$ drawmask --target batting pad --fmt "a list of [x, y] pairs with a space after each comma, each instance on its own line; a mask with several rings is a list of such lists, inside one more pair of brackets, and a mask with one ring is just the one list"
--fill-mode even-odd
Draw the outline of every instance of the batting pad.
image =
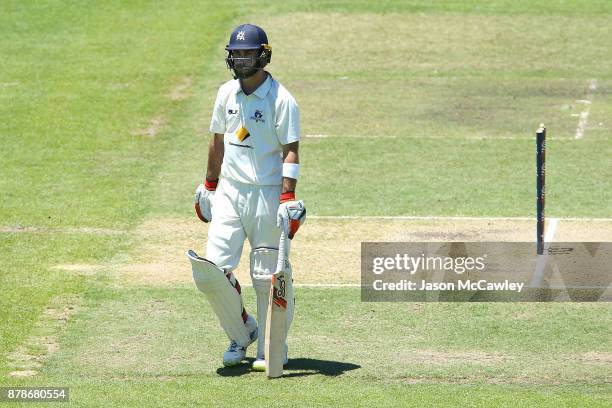
[[[256, 292], [257, 300], [258, 343], [257, 354], [257, 358], [264, 358], [266, 321], [272, 275], [276, 271], [278, 255], [278, 250], [271, 248], [256, 248], [250, 252], [250, 271], [254, 288]], [[286, 330], [287, 334], [293, 319], [295, 303], [291, 267], [286, 271], [287, 281], [286, 279], [287, 300], [287, 319]]]
[[198, 256], [193, 250], [189, 250], [187, 254], [192, 266], [193, 277], [197, 287], [207, 298], [210, 304], [218, 318], [222, 327], [229, 338], [241, 346], [246, 347], [253, 341], [247, 328], [245, 322], [247, 315], [243, 305], [241, 294], [240, 286], [232, 274], [226, 275], [224, 271], [211, 262]]

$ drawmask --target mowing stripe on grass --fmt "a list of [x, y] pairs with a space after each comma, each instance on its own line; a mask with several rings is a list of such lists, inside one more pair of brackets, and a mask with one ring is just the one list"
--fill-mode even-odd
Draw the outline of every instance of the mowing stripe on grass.
[[[474, 135], [456, 136], [434, 135], [405, 134], [407, 135], [401, 135], [402, 139], [416, 139], [423, 140], [421, 139], [434, 140], [484, 140], [488, 141], [509, 140], [527, 140], [532, 136], [492, 136]], [[336, 135], [315, 134], [303, 136], [306, 139], [328, 139], [332, 138], [341, 139], [364, 139], [368, 140], [377, 139], [398, 139], [400, 136], [392, 135]], [[575, 140], [567, 137], [562, 137], [556, 136], [554, 140], [560, 140], [564, 139], [569, 140]]]
[[25, 226], [0, 226], [0, 233], [51, 233], [74, 234], [112, 235], [122, 235], [127, 233], [129, 231], [105, 228], [91, 227], [47, 227]]
[[[369, 216], [347, 215], [328, 216], [324, 215], [311, 215], [307, 218], [326, 220], [324, 219], [337, 220], [341, 219], [346, 220], [416, 220], [449, 221], [526, 221], [535, 220], [535, 217], [481, 217], [459, 216], [404, 216], [400, 215], [396, 216]], [[560, 221], [558, 220], [569, 221], [600, 222], [612, 222], [612, 218], [592, 218], [570, 217], [557, 217], [550, 220]]]

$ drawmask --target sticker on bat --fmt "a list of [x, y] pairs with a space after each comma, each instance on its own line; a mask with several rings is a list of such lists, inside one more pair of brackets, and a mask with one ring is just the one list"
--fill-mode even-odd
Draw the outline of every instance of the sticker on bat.
[[286, 284], [284, 274], [279, 276], [274, 276], [272, 284], [273, 284], [273, 302], [278, 306], [284, 309], [288, 308], [287, 307], [286, 294]]

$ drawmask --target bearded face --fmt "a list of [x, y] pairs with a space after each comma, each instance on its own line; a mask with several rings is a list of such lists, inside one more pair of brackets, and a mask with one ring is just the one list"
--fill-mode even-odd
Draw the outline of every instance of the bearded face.
[[259, 50], [255, 49], [248, 50], [236, 50], [230, 51], [227, 59], [228, 67], [233, 70], [236, 78], [243, 79], [251, 77], [261, 68]]
[[238, 49], [228, 50], [228, 55], [226, 59], [227, 67], [232, 70], [236, 79], [243, 79], [251, 77], [259, 70], [264, 68], [271, 61], [271, 47], [268, 45], [263, 45], [258, 49]]

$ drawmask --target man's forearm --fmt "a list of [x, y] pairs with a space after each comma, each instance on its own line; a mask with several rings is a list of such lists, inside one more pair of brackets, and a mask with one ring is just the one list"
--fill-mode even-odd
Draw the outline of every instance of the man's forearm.
[[[299, 164], [298, 142], [287, 145], [284, 149], [283, 154], [283, 163], [290, 163]], [[296, 190], [297, 180], [293, 178], [283, 177], [282, 193], [290, 192], [294, 192]]]
[[223, 134], [214, 134], [209, 142], [208, 161], [206, 177], [209, 180], [217, 180], [219, 177], [223, 160], [224, 155], [224, 151]]
[[285, 177], [283, 179], [282, 193], [290, 192], [294, 192], [296, 189], [297, 180], [291, 178]]

